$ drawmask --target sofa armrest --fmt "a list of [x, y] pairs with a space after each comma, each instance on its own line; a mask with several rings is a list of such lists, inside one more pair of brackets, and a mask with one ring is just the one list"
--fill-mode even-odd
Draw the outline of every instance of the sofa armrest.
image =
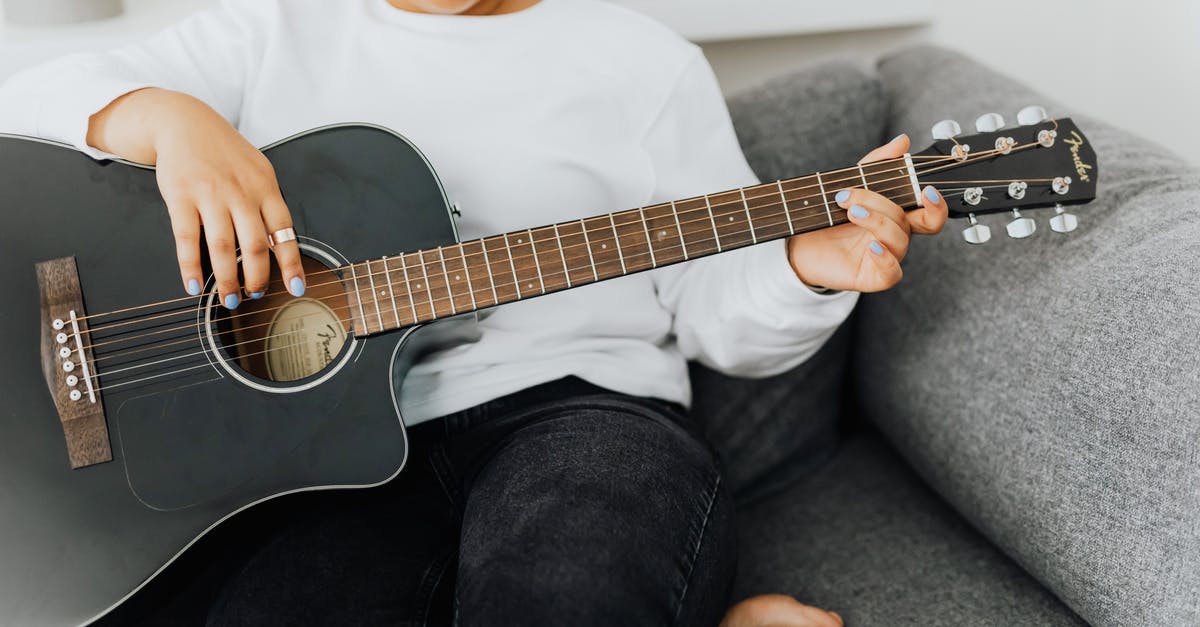
[[862, 408], [930, 484], [998, 545], [1092, 624], [1147, 625], [1200, 624], [1200, 246], [1200, 175], [1163, 149], [1116, 129], [1048, 103], [1030, 89], [957, 53], [925, 46], [887, 57], [879, 65], [892, 132], [908, 131], [919, 148], [935, 120], [954, 117], [966, 126], [983, 112], [998, 111], [1011, 118], [1021, 106], [1046, 104], [1053, 115], [1072, 114], [1097, 150], [1101, 171], [1098, 200], [1076, 209], [1081, 229], [1068, 235], [1051, 232], [1041, 211], [1037, 233], [1025, 241], [1003, 237], [1005, 216], [986, 217], [997, 236], [982, 248], [965, 245], [952, 222], [942, 236], [915, 240], [905, 264], [906, 279], [896, 290], [862, 299], [853, 366]]

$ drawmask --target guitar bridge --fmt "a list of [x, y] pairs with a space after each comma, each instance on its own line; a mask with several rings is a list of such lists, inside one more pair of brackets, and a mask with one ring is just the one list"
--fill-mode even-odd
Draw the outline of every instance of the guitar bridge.
[[43, 373], [61, 421], [71, 467], [76, 469], [113, 460], [111, 446], [90, 344], [89, 333], [75, 258], [67, 257], [36, 264], [41, 310], [41, 357]]

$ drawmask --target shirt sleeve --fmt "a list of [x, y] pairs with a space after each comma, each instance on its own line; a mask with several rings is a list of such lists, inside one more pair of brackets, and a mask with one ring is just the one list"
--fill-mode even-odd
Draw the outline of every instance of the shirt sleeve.
[[157, 87], [187, 93], [205, 102], [236, 126], [249, 75], [260, 59], [263, 42], [262, 21], [255, 18], [258, 2], [224, 1], [221, 7], [198, 13], [142, 42], [125, 46], [108, 52], [75, 54], [17, 73], [0, 88], [0, 130], [64, 142], [97, 159], [114, 157], [86, 144], [86, 139], [90, 117], [124, 94], [146, 87]]
[[[787, 258], [785, 240], [777, 240], [656, 270], [653, 274], [660, 303], [673, 313], [673, 331], [682, 354], [732, 376], [762, 377], [780, 373], [799, 365], [819, 350], [854, 308], [858, 295], [853, 292], [818, 293], [799, 281]], [[645, 136], [644, 145], [651, 158], [657, 179], [652, 201], [656, 203], [759, 184], [741, 152], [724, 99], [712, 70], [698, 49]]]

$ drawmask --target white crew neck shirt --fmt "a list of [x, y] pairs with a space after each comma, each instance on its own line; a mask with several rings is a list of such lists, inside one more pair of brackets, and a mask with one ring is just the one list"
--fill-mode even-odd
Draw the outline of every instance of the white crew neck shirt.
[[[461, 206], [460, 236], [473, 238], [757, 184], [741, 152], [715, 78], [700, 50], [647, 17], [599, 0], [544, 0], [521, 12], [494, 16], [441, 16], [400, 11], [383, 0], [227, 0], [220, 9], [200, 13], [144, 42], [102, 54], [75, 55], [17, 75], [0, 90], [0, 130], [67, 142], [99, 159], [111, 157], [85, 144], [88, 117], [124, 93], [150, 85], [185, 92], [209, 103], [255, 145], [264, 145], [315, 127], [343, 122], [369, 122], [388, 127], [412, 140], [431, 160], [451, 200]], [[788, 262], [782, 240], [503, 306], [481, 314], [479, 340], [433, 354], [414, 367], [400, 390], [404, 419], [411, 425], [570, 374], [627, 394], [691, 403], [686, 359], [697, 359], [728, 374], [765, 377], [798, 365], [819, 349], [855, 305], [856, 293], [816, 294], [797, 279]], [[397, 214], [393, 228], [404, 229], [404, 215]]]

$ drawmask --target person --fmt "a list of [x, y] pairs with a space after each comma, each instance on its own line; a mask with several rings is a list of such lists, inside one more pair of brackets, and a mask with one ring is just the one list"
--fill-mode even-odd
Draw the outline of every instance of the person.
[[[159, 592], [142, 617], [187, 616], [214, 624], [421, 624], [453, 619], [458, 624], [718, 624], [840, 625], [837, 615], [776, 596], [754, 598], [727, 610], [736, 556], [732, 502], [715, 454], [685, 409], [691, 399], [685, 360], [695, 359], [734, 376], [767, 376], [795, 367], [817, 351], [852, 310], [858, 293], [888, 289], [898, 282], [911, 234], [937, 234], [948, 216], [938, 191], [925, 188], [925, 208], [907, 213], [879, 193], [849, 187], [835, 195], [852, 223], [497, 308], [481, 318], [479, 341], [434, 354], [413, 369], [400, 392], [413, 446], [407, 470], [382, 489], [312, 495], [212, 552], [182, 588], [203, 593]], [[701, 50], [648, 18], [600, 0], [228, 0], [145, 41], [103, 54], [75, 55], [14, 76], [0, 91], [0, 122], [6, 130], [64, 141], [92, 156], [153, 164], [173, 228], [183, 291], [196, 296], [205, 282], [201, 257], [207, 254], [221, 300], [231, 310], [264, 294], [273, 258], [293, 295], [303, 296], [306, 281], [295, 241], [269, 247], [268, 234], [294, 226], [270, 163], [256, 147], [323, 124], [368, 121], [402, 132], [429, 156], [449, 196], [463, 206], [460, 233], [475, 237], [759, 183], [741, 153], [715, 77]], [[866, 155], [865, 161], [899, 157], [910, 147], [904, 135]]]

